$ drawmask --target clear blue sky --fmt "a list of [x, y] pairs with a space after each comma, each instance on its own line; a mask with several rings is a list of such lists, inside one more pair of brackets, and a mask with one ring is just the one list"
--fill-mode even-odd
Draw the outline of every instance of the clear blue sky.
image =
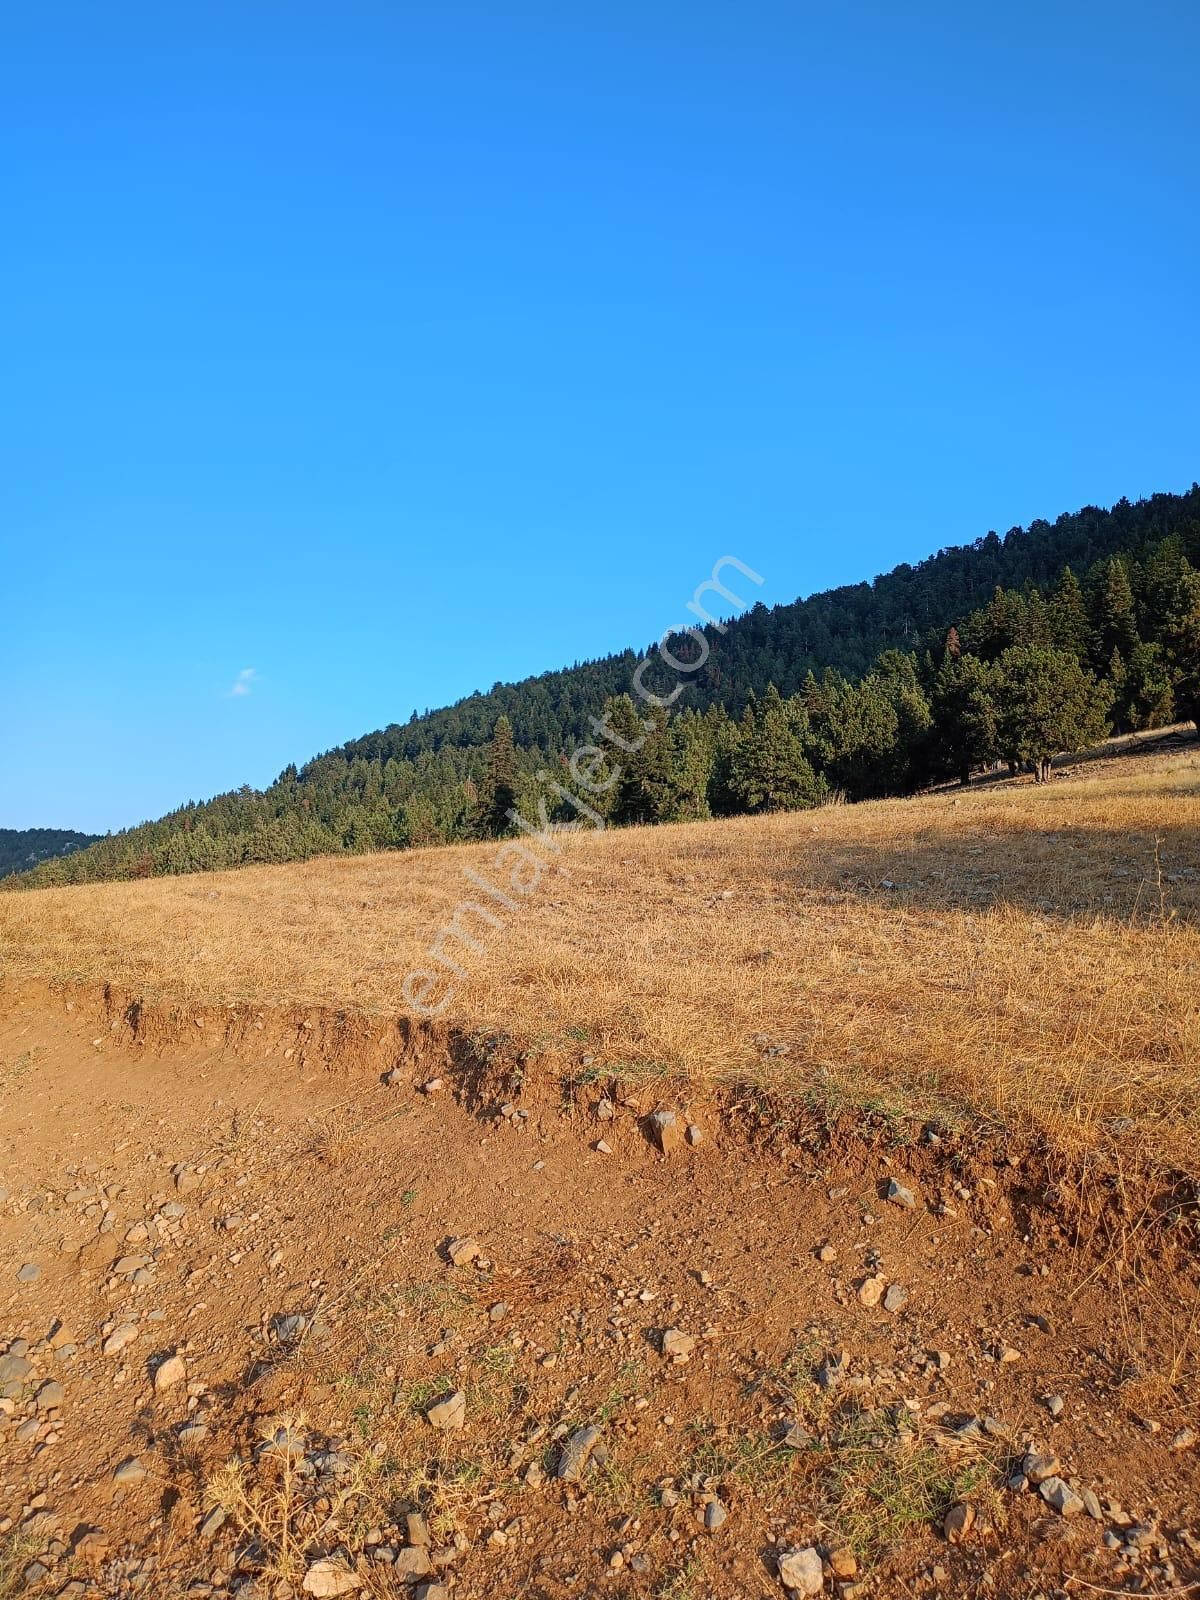
[[481, 687], [658, 636], [720, 554], [736, 554], [764, 574], [767, 601], [790, 599], [1040, 515], [1188, 485], [1200, 474], [1200, 15], [1193, 4], [696, 3], [205, 3], [67, 5], [9, 5], [0, 24], [0, 574], [0, 825], [121, 826], [245, 781], [257, 784], [338, 741]]

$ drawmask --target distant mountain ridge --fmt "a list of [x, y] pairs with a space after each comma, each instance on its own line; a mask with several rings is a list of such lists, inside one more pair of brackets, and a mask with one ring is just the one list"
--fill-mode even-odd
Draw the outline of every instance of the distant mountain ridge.
[[[760, 603], [721, 626], [706, 626], [707, 659], [688, 679], [664, 747], [627, 766], [637, 794], [623, 794], [608, 821], [665, 820], [813, 801], [828, 786], [851, 799], [915, 787], [932, 777], [995, 758], [995, 685], [961, 684], [961, 704], [935, 682], [949, 639], [988, 669], [1009, 645], [1057, 653], [1042, 669], [1043, 686], [1061, 676], [1064, 651], [1084, 674], [1077, 727], [1101, 726], [1106, 695], [1114, 725], [1153, 726], [1172, 707], [1192, 717], [1200, 680], [1200, 483], [1186, 492], [1093, 507], [947, 549], [873, 579], [770, 608]], [[549, 768], [564, 777], [564, 756], [595, 737], [593, 722], [629, 694], [642, 651], [629, 650], [490, 689], [361, 736], [284, 772], [263, 792], [243, 787], [103, 839], [88, 849], [40, 867], [21, 885], [151, 876], [481, 837], [482, 815], [498, 816], [496, 779], [526, 817]], [[746, 715], [766, 719], [755, 735], [777, 770], [783, 746], [801, 763], [784, 784], [729, 770]], [[756, 585], [729, 567], [723, 580], [748, 604]], [[789, 703], [785, 714], [753, 708], [771, 687]], [[669, 688], [678, 678], [656, 661], [645, 686]], [[1019, 665], [1031, 696], [1037, 661]], [[964, 722], [977, 714], [983, 721], [965, 743]], [[743, 740], [742, 769], [756, 750]], [[503, 723], [501, 772], [495, 747]]]
[[60, 829], [35, 829], [17, 830], [0, 828], [0, 877], [28, 870], [45, 861], [71, 854], [98, 841], [100, 835]]

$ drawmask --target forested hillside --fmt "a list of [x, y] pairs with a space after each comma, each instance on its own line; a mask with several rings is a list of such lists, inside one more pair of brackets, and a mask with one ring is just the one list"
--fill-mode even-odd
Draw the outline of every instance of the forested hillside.
[[38, 863], [82, 849], [94, 842], [98, 836], [69, 830], [53, 829], [35, 829], [17, 830], [0, 828], [0, 877], [28, 870]]
[[[709, 654], [700, 668], [682, 678], [659, 665], [645, 676], [646, 687], [687, 686], [650, 733], [631, 694], [640, 653], [633, 650], [494, 689], [354, 740], [282, 775], [264, 792], [243, 788], [102, 840], [84, 852], [43, 864], [20, 883], [43, 884], [168, 873], [496, 835], [513, 827], [509, 811], [569, 819], [586, 807], [608, 823], [649, 822], [816, 804], [833, 791], [851, 799], [904, 791], [999, 760], [1045, 775], [1052, 754], [1081, 747], [1111, 730], [1137, 729], [1200, 715], [1200, 485], [1187, 493], [1070, 514], [950, 549], [876, 579], [770, 609], [758, 605], [723, 628], [704, 629]], [[568, 760], [576, 745], [600, 740], [607, 757], [583, 771]], [[752, 586], [729, 571], [725, 578], [746, 593]]]

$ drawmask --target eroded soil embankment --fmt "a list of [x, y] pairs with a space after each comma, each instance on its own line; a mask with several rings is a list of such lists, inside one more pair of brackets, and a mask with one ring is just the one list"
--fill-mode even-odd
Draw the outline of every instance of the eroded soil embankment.
[[[592, 1078], [591, 1068], [519, 1058], [501, 1040], [466, 1042], [440, 1030], [318, 1012], [170, 1011], [118, 995], [9, 993], [0, 1012], [0, 1348], [7, 1350], [0, 1437], [4, 1562], [50, 1594], [75, 1581], [99, 1593], [299, 1593], [307, 1573], [393, 1594], [404, 1576], [449, 1584], [458, 1595], [739, 1595], [780, 1590], [779, 1555], [812, 1545], [825, 1557], [825, 1585], [951, 1593], [1019, 1594], [1073, 1579], [1111, 1589], [1197, 1578], [1196, 1285], [1186, 1185], [1167, 1177], [1146, 1188], [992, 1140], [896, 1141], [895, 1126], [865, 1117], [830, 1124], [753, 1089], [712, 1098]], [[1056, 1457], [1070, 1515], [1016, 1477], [1029, 1449]], [[664, 1157], [647, 1136], [646, 1117], [666, 1102], [701, 1134]], [[589, 1425], [600, 1431], [579, 1481], [558, 1480], [565, 1442]], [[437, 1429], [427, 1413], [447, 1393], [466, 1396], [462, 1428]], [[479, 1253], [454, 1267], [446, 1241], [467, 1236]]]

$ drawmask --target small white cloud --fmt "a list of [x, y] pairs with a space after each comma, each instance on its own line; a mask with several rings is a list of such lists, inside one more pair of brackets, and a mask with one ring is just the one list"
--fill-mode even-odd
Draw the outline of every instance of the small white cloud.
[[241, 670], [229, 692], [232, 697], [240, 697], [250, 694], [252, 685], [257, 675], [256, 669], [249, 667]]

